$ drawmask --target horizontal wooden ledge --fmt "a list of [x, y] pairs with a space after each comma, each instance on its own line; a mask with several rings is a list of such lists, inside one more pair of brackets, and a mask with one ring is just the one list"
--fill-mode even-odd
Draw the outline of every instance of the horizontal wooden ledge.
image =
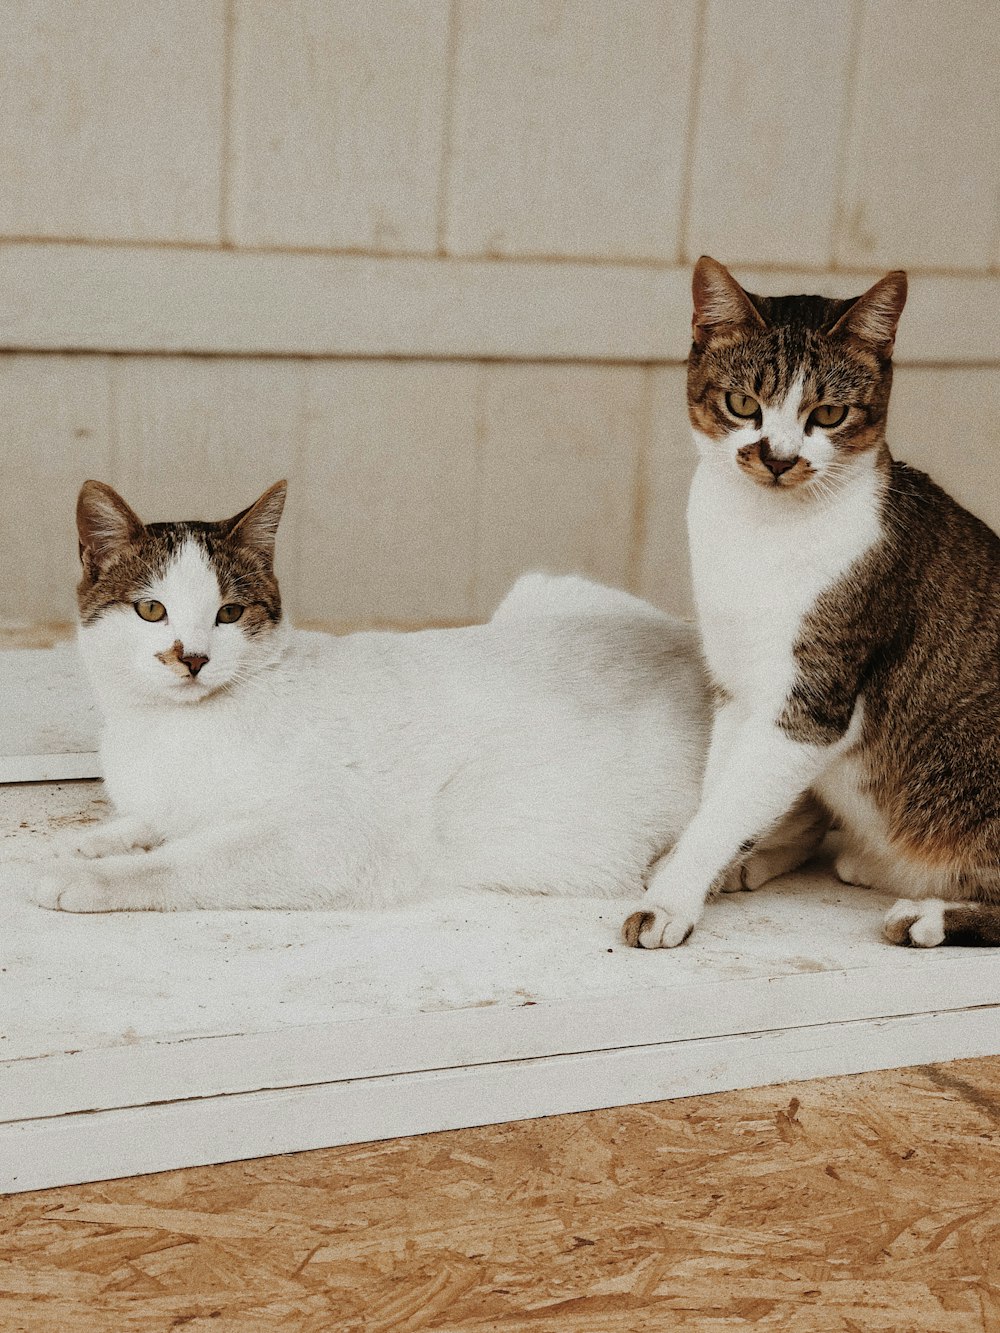
[[890, 958], [880, 982], [854, 968], [709, 981], [629, 993], [627, 1006], [621, 994], [589, 999], [398, 1013], [256, 1031], [189, 1034], [0, 1060], [0, 1081], [4, 1087], [0, 1123], [135, 1106], [430, 1071], [610, 1050], [708, 1041], [735, 1036], [768, 1037], [778, 1030], [850, 1025], [941, 1012], [973, 1013], [987, 1007], [999, 1019], [997, 968], [969, 966], [964, 958], [942, 958], [925, 971]]
[[[591, 263], [369, 257], [14, 242], [0, 245], [0, 346], [1, 350], [433, 358], [678, 362], [686, 356], [689, 337], [689, 268]], [[915, 275], [898, 342], [897, 362], [966, 365], [1000, 362], [1000, 276]], [[736, 269], [749, 287], [768, 292], [807, 290], [846, 296], [858, 292], [878, 276], [877, 272], [814, 274]]]
[[0, 1195], [151, 1172], [419, 1134], [808, 1079], [996, 1054], [1000, 1048], [996, 1009], [945, 1012], [710, 1039], [401, 1074], [81, 1113], [0, 1124]]

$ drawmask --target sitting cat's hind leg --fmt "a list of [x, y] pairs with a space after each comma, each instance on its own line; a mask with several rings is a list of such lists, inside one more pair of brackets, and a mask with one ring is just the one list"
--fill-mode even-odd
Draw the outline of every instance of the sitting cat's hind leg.
[[896, 902], [886, 915], [883, 925], [883, 934], [893, 944], [927, 948], [944, 944], [971, 947], [1000, 947], [1000, 906], [972, 901], [954, 902], [938, 899], [915, 901], [903, 899]]
[[746, 856], [732, 863], [716, 886], [717, 891], [726, 893], [757, 889], [774, 879], [797, 869], [817, 852], [829, 828], [830, 820], [828, 812], [808, 793], [799, 799], [785, 817], [771, 830], [760, 838]]
[[857, 850], [844, 848], [835, 858], [833, 867], [835, 875], [842, 883], [857, 887], [876, 888], [880, 880], [877, 863]]

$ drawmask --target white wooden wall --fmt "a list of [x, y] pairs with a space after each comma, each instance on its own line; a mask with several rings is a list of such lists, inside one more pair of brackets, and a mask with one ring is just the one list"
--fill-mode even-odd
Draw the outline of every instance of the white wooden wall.
[[75, 580], [74, 491], [87, 475], [111, 481], [149, 518], [224, 515], [282, 474], [293, 482], [281, 562], [288, 602], [299, 619], [350, 623], [448, 623], [486, 614], [514, 575], [528, 566], [584, 570], [683, 609], [687, 599], [682, 515], [691, 462], [682, 395], [690, 260], [707, 249], [761, 289], [856, 293], [887, 267], [905, 265], [912, 275], [890, 435], [898, 454], [927, 467], [981, 514], [1000, 526], [1000, 117], [1000, 8], [985, 0], [365, 0], [4, 0], [0, 55], [0, 615], [15, 620], [67, 619]]

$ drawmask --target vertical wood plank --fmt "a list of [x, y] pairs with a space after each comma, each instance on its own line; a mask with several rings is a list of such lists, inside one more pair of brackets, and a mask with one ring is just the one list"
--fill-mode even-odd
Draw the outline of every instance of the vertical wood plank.
[[316, 363], [307, 368], [305, 445], [299, 477], [302, 498], [302, 605], [310, 618], [355, 623], [421, 623], [470, 619], [472, 612], [470, 583], [474, 560], [478, 463], [474, 411], [475, 386], [479, 372], [476, 366], [423, 362]]
[[995, 7], [970, 0], [939, 4], [932, 0], [910, 0], [903, 6], [891, 0], [865, 0], [857, 88], [847, 152], [845, 190], [836, 256], [844, 264], [984, 269], [992, 262], [997, 220], [997, 175], [1000, 158], [1000, 24]]
[[218, 237], [223, 112], [224, 0], [90, 0], [85, 4], [68, 4], [61, 0], [12, 0], [4, 5], [0, 30], [0, 123], [3, 127], [3, 187], [0, 191], [0, 233], [8, 235], [126, 240], [215, 241]]
[[893, 455], [925, 471], [963, 505], [1000, 533], [1000, 394], [1000, 368], [900, 368], [895, 372], [887, 435]]
[[686, 251], [692, 257], [708, 251], [726, 261], [820, 266], [829, 262], [832, 253], [838, 146], [845, 109], [850, 40], [851, 8], [849, 4], [803, 5], [793, 0], [708, 0], [702, 58]]
[[298, 608], [298, 521], [304, 501], [296, 470], [303, 438], [303, 363], [294, 361], [212, 360], [181, 358], [116, 358], [112, 367], [117, 462], [113, 481], [144, 520], [220, 519], [241, 511], [272, 483], [286, 476], [291, 483], [277, 543], [276, 567], [286, 610], [294, 615]]
[[639, 445], [643, 429], [643, 371], [636, 367], [577, 365], [501, 365], [484, 367], [477, 408], [480, 466], [476, 605], [479, 616], [488, 616], [519, 574], [535, 569], [581, 573], [624, 588], [630, 583]]
[[233, 173], [228, 231], [237, 243], [359, 249], [371, 252], [435, 250], [447, 70], [448, 0], [368, 0], [363, 4], [332, 4], [325, 0], [237, 0], [233, 67]]
[[3, 515], [0, 521], [0, 616], [6, 619], [47, 622], [73, 619], [76, 613], [75, 588], [79, 575], [75, 518], [77, 489], [88, 476], [109, 481], [112, 467], [107, 360], [102, 357], [12, 355], [0, 359], [0, 474], [3, 478]]
[[686, 408], [686, 370], [682, 367], [660, 367], [647, 372], [653, 379], [650, 436], [645, 446], [642, 473], [643, 496], [638, 567], [638, 592], [662, 608], [684, 616], [693, 615], [686, 517], [687, 499], [697, 458]]
[[596, 0], [461, 0], [455, 80], [452, 153], [445, 232], [448, 251], [460, 254], [539, 255], [673, 259], [678, 254], [680, 205], [695, 35], [695, 0], [621, 0], [612, 6]]

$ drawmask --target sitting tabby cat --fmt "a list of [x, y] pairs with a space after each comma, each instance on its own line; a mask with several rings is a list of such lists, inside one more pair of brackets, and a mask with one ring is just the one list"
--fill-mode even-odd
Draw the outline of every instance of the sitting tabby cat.
[[694, 270], [693, 344], [688, 367], [688, 405], [699, 457], [688, 512], [696, 603], [717, 705], [701, 806], [675, 848], [650, 875], [647, 909], [628, 917], [626, 941], [648, 948], [678, 946], [692, 931], [714, 880], [808, 790], [816, 794], [844, 828], [846, 846], [836, 866], [842, 879], [905, 895], [886, 917], [885, 933], [893, 943], [1000, 945], [1000, 539], [923, 474], [891, 458], [885, 438], [895, 332], [906, 298], [906, 274], [893, 271], [853, 301], [813, 296], [761, 297], [744, 291], [722, 265], [704, 256]]
[[[143, 523], [109, 486], [87, 481], [78, 500], [81, 563], [79, 643], [104, 715], [101, 762], [117, 818], [77, 835], [69, 856], [49, 862], [38, 892], [41, 905], [79, 913], [125, 909], [378, 907], [439, 892], [481, 887], [517, 892], [606, 896], [636, 894], [649, 865], [677, 836], [697, 805], [711, 713], [694, 630], [627, 594], [569, 577], [525, 576], [488, 624], [460, 630], [332, 636], [287, 629], [271, 559], [286, 486], [277, 483], [247, 510], [225, 522]], [[810, 829], [792, 825], [764, 848], [748, 873], [756, 881], [797, 864], [811, 850]]]

